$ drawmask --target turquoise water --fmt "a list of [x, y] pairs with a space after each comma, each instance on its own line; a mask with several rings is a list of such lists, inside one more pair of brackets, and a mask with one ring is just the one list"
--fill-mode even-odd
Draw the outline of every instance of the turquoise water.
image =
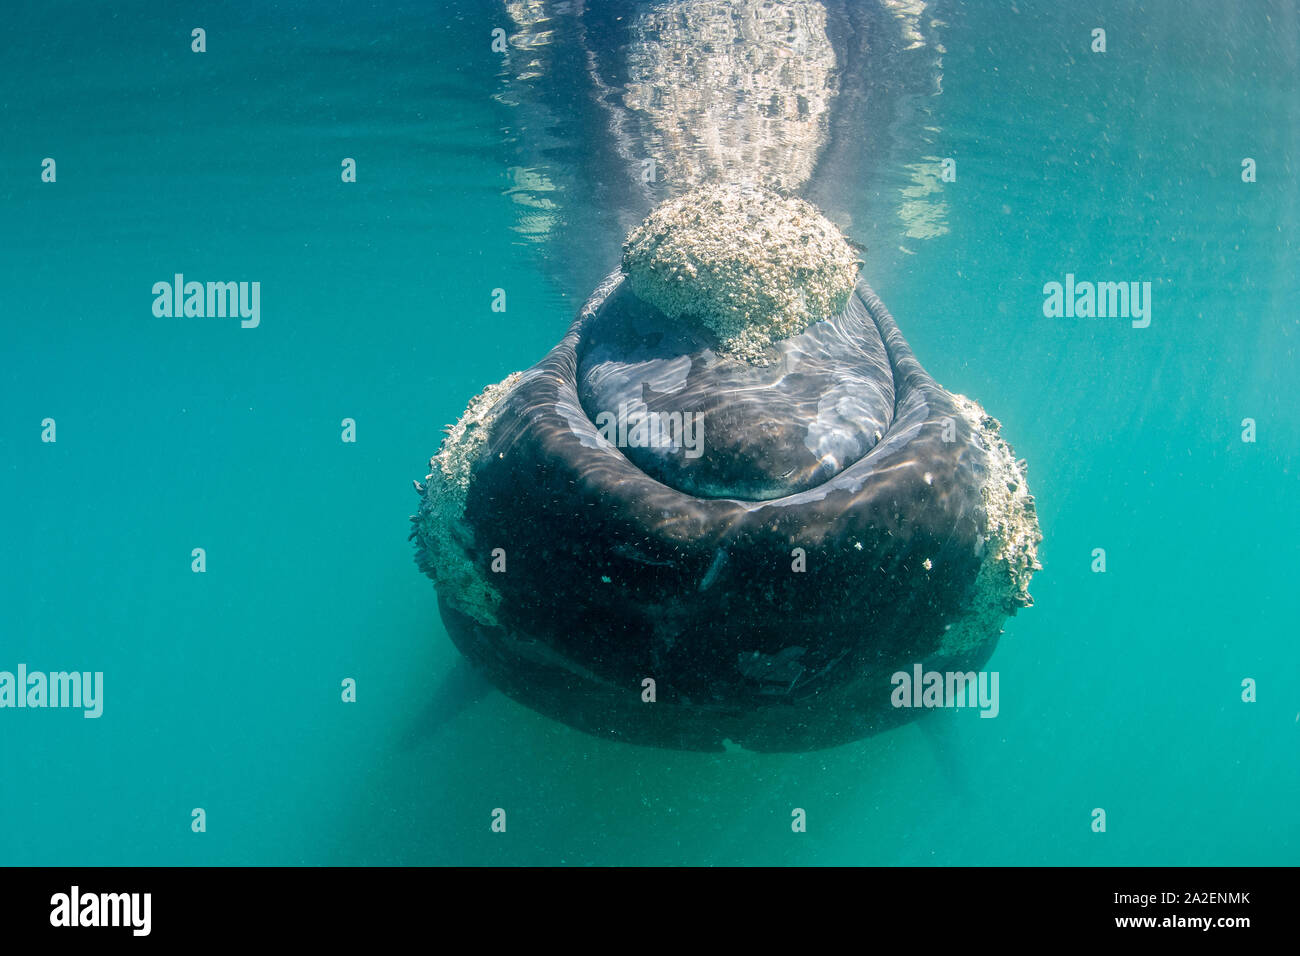
[[[414, 479], [473, 393], [542, 357], [598, 276], [616, 263], [619, 233], [593, 230], [582, 252], [522, 228], [517, 172], [533, 129], [507, 95], [488, 34], [506, 18], [494, 4], [200, 4], [177, 16], [134, 2], [20, 4], [0, 37], [0, 226], [4, 359], [0, 366], [0, 669], [103, 671], [104, 716], [91, 721], [70, 710], [0, 710], [0, 864], [675, 864], [1294, 864], [1300, 856], [1300, 648], [1295, 639], [1298, 329], [1300, 16], [1294, 3], [1220, 4], [933, 4], [942, 92], [903, 103], [889, 131], [862, 131], [875, 176], [853, 200], [854, 237], [868, 246], [866, 271], [932, 375], [991, 410], [1028, 466], [1045, 536], [1033, 607], [1012, 619], [989, 667], [1002, 675], [998, 718], [961, 710], [832, 751], [790, 756], [688, 754], [629, 747], [584, 736], [496, 695], [439, 727], [427, 719], [434, 687], [456, 658], [405, 539]], [[242, 330], [237, 319], [155, 318], [151, 286], [173, 277], [261, 282], [261, 326]], [[1152, 321], [1044, 318], [1042, 285], [1065, 277], [1152, 282]], [[958, 180], [918, 192], [915, 168], [955, 157]], [[527, 161], [559, 183], [572, 155], [539, 149]], [[791, 833], [791, 807], [807, 809], [808, 833]], [[342, 158], [357, 159], [358, 182], [340, 183]], [[1107, 52], [1089, 52], [1092, 28], [1107, 29]], [[207, 29], [207, 53], [189, 51], [194, 26]], [[1242, 157], [1256, 159], [1258, 182], [1241, 182]], [[57, 182], [41, 183], [42, 158], [57, 160]], [[508, 809], [508, 832], [490, 832], [496, 807]], [[191, 572], [192, 548], [206, 548], [207, 572]], [[490, 310], [494, 288], [508, 290], [507, 312]], [[357, 702], [341, 702], [342, 679], [356, 679]], [[1258, 702], [1241, 702], [1243, 679], [1257, 681]], [[191, 832], [192, 809], [206, 810], [207, 832]], [[1243, 418], [1256, 420], [1257, 442], [1241, 441]], [[56, 420], [57, 442], [41, 442], [43, 419]], [[1096, 807], [1107, 811], [1107, 833], [1090, 829]], [[1106, 549], [1107, 572], [1093, 573], [1093, 549]], [[341, 441], [343, 419], [356, 420], [356, 443]]]

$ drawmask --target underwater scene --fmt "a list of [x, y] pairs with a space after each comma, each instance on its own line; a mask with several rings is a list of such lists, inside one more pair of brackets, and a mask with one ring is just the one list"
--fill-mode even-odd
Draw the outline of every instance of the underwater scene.
[[21, 1], [0, 29], [0, 279], [4, 294], [0, 380], [0, 866], [830, 866], [1291, 866], [1300, 861], [1300, 643], [1295, 628], [1300, 434], [1300, 6], [1295, 0], [1065, 3], [1039, 0], [490, 0], [156, 4]]

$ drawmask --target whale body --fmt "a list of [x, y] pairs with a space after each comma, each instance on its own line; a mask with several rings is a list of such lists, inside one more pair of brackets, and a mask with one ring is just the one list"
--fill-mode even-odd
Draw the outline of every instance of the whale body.
[[[604, 739], [693, 750], [801, 751], [842, 744], [914, 719], [922, 712], [891, 700], [897, 672], [977, 672], [992, 654], [1007, 616], [1032, 603], [1028, 590], [1041, 537], [1024, 470], [993, 419], [974, 400], [945, 391], [921, 366], [886, 307], [862, 278], [847, 288], [841, 308], [751, 353], [735, 352], [714, 328], [634, 287], [626, 261], [594, 290], [559, 343], [535, 365], [477, 395], [430, 461], [412, 531], [418, 565], [435, 583], [446, 631], [466, 659], [488, 682], [533, 709]], [[640, 112], [639, 141], [670, 138], [658, 97], [640, 89], [676, 23], [715, 41], [796, 44], [807, 54], [801, 73], [786, 82], [799, 95], [736, 136], [771, 147], [754, 151], [753, 168], [730, 162], [728, 150], [687, 149], [668, 164], [687, 187], [724, 178], [814, 195], [819, 184], [798, 142], [823, 143], [836, 121], [829, 108], [854, 74], [817, 35], [828, 23], [819, 3], [683, 2], [653, 5], [652, 29], [623, 50], [624, 102]], [[727, 248], [685, 262], [689, 282], [671, 288], [673, 302], [710, 283], [727, 298]], [[784, 277], [777, 266], [746, 278], [760, 289], [805, 281], [801, 265]], [[755, 62], [780, 62], [770, 49], [759, 49]], [[703, 250], [717, 237], [697, 236]]]

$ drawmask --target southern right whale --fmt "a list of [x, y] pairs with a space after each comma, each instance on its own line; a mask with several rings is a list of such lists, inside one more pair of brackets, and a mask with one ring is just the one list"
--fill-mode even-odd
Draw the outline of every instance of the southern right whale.
[[[891, 675], [901, 670], [972, 672], [991, 656], [1006, 617], [1027, 604], [1040, 534], [1024, 470], [992, 418], [973, 400], [947, 392], [920, 366], [889, 310], [860, 275], [861, 261], [822, 210], [855, 186], [847, 132], [864, 117], [869, 32], [850, 4], [733, 0], [579, 7], [572, 42], [606, 133], [591, 162], [629, 170], [629, 184], [608, 207], [626, 233], [621, 266], [599, 282], [561, 341], [538, 364], [485, 389], [449, 430], [423, 481], [412, 533], [418, 565], [435, 583], [447, 632], [479, 675], [527, 706], [603, 738], [684, 749], [794, 751], [837, 745], [915, 719], [921, 711], [891, 705]], [[704, 453], [690, 456], [684, 441], [651, 444], [612, 441], [600, 418], [633, 406], [658, 415], [701, 415]], [[542, 51], [521, 40], [526, 55], [573, 57], [574, 49]]]

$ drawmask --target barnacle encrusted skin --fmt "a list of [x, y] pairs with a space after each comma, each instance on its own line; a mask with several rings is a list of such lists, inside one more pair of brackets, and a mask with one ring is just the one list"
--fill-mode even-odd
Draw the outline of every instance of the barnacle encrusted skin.
[[1034, 571], [1042, 569], [1038, 559], [1038, 545], [1042, 539], [1033, 497], [1028, 488], [1025, 463], [1016, 461], [1012, 448], [1000, 435], [1000, 423], [986, 413], [979, 404], [961, 395], [955, 395], [959, 409], [972, 430], [975, 440], [985, 451], [988, 469], [982, 492], [987, 524], [982, 543], [982, 562], [973, 587], [973, 597], [966, 614], [949, 626], [943, 637], [943, 653], [959, 653], [998, 636], [1006, 619], [1020, 608], [1034, 604], [1027, 588]]
[[471, 401], [461, 418], [449, 428], [439, 450], [430, 460], [430, 472], [426, 477], [419, 509], [413, 520], [417, 544], [416, 561], [421, 570], [433, 580], [441, 596], [459, 611], [486, 625], [495, 625], [501, 597], [486, 575], [483, 557], [474, 558], [478, 551], [472, 530], [465, 520], [465, 506], [474, 464], [480, 455], [501, 400], [521, 378], [517, 371], [498, 384], [489, 386]]
[[719, 351], [751, 362], [761, 362], [771, 343], [802, 333], [811, 324], [842, 311], [854, 286], [862, 262], [837, 228], [808, 202], [756, 187], [709, 185], [662, 204], [624, 242], [623, 267], [634, 294], [673, 318], [696, 321], [717, 335]]

